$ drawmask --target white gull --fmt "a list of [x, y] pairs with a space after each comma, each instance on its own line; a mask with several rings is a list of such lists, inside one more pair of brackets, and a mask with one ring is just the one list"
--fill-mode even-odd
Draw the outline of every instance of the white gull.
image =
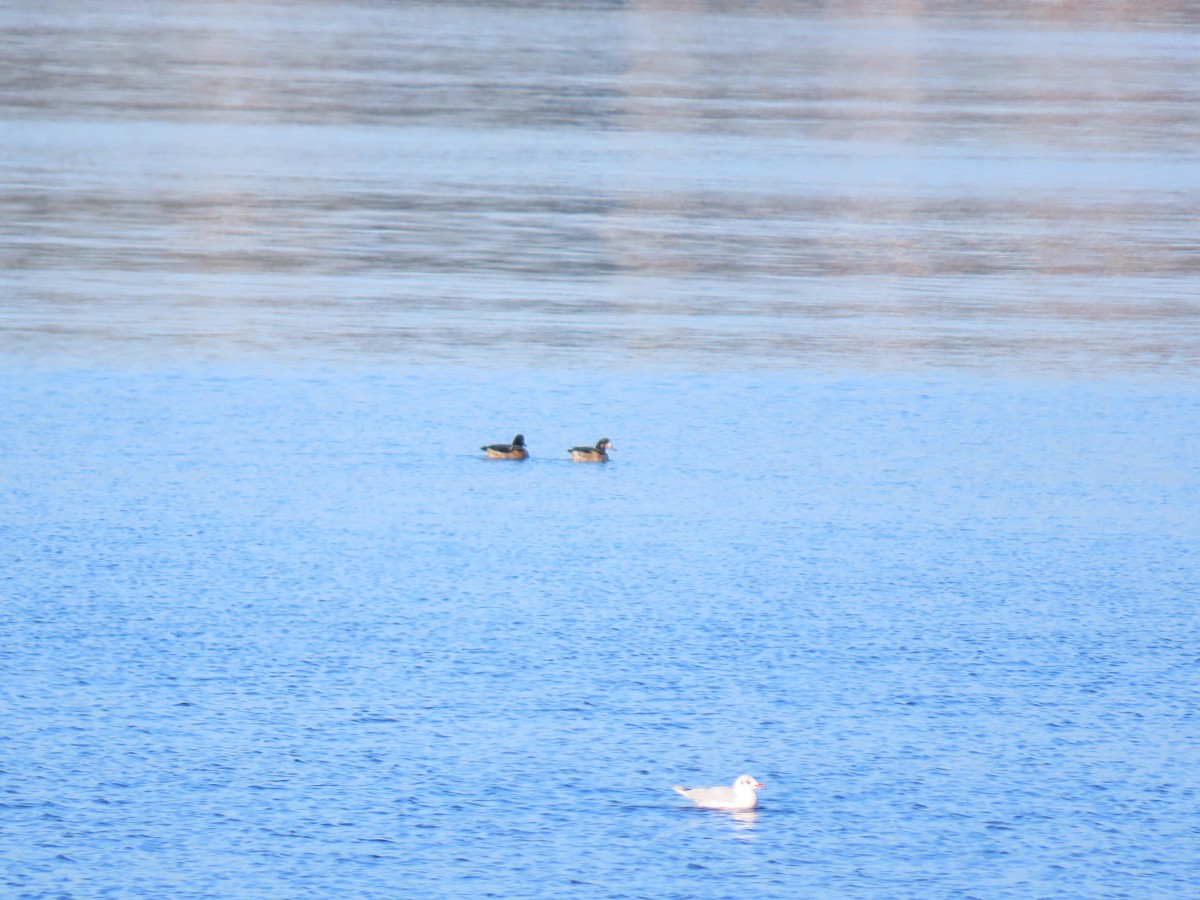
[[757, 801], [756, 791], [766, 786], [752, 776], [747, 774], [741, 776], [734, 782], [732, 787], [721, 786], [706, 788], [696, 788], [690, 789], [674, 785], [674, 790], [700, 807], [712, 809], [735, 810], [747, 810], [755, 808]]

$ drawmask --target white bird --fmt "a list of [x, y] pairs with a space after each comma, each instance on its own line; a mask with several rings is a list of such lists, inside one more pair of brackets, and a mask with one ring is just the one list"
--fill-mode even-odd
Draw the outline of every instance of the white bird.
[[702, 808], [729, 810], [749, 810], [755, 808], [757, 801], [756, 791], [766, 786], [752, 776], [747, 774], [739, 777], [731, 787], [720, 786], [707, 788], [696, 788], [690, 789], [674, 785], [674, 790]]

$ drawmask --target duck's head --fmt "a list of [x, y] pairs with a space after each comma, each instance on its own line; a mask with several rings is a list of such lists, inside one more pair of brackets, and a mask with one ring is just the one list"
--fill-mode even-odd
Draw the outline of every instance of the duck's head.
[[523, 447], [525, 444], [524, 434], [517, 434], [512, 441], [512, 445], [516, 447]]
[[601, 438], [596, 445], [596, 449], [603, 452], [614, 448], [610, 439], [606, 438]]

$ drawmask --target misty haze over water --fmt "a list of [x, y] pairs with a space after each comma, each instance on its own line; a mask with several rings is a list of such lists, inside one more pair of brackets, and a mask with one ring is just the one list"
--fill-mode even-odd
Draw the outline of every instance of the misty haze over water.
[[532, 361], [901, 368], [945, 365], [1101, 373], [1119, 370], [1190, 372], [1200, 359], [1197, 306], [1200, 108], [1195, 72], [1200, 33], [1191, 4], [887, 4], [485, 3], [255, 3], [239, 4], [17, 4], [0, 13], [7, 63], [0, 78], [1, 351], [25, 356], [142, 358], [284, 356], [304, 359], [469, 362], [519, 358]]

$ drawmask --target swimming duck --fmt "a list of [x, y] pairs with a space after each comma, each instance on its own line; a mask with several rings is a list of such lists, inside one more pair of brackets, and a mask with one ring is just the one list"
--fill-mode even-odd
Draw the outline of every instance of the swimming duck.
[[574, 447], [569, 450], [573, 461], [586, 462], [608, 462], [608, 456], [607, 451], [614, 448], [611, 441], [607, 438], [601, 438], [594, 447]]
[[755, 808], [757, 801], [756, 791], [766, 786], [748, 774], [740, 776], [731, 787], [717, 786], [718, 787], [689, 789], [675, 785], [674, 790], [700, 807], [710, 809], [737, 810], [747, 810]]
[[522, 460], [527, 458], [529, 454], [526, 448], [523, 434], [516, 434], [511, 444], [499, 443], [481, 447], [487, 454], [488, 458]]

